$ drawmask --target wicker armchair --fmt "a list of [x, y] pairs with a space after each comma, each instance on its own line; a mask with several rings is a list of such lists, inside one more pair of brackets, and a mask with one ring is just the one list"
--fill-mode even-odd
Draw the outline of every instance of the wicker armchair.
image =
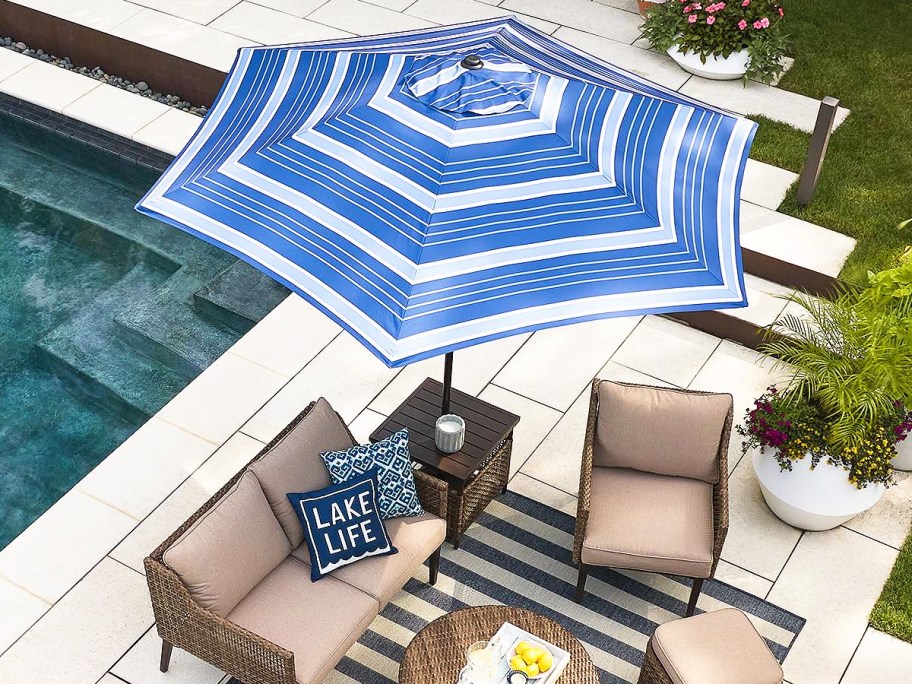
[[[705, 578], [713, 577], [729, 526], [727, 453], [733, 413], [731, 395], [727, 395], [604, 381], [597, 378], [593, 381], [581, 470], [573, 558], [579, 569], [576, 602], [582, 601], [590, 564], [692, 577], [694, 582], [685, 615], [692, 616]], [[635, 407], [617, 409], [625, 392], [647, 398], [638, 416]], [[650, 415], [649, 406], [665, 406], [662, 410]], [[607, 394], [613, 395], [615, 405], [608, 405]], [[678, 416], [673, 415], [676, 404], [682, 407]], [[607, 417], [618, 411], [613, 424]], [[668, 428], [668, 421], [682, 421]], [[682, 544], [692, 546], [682, 553]], [[698, 434], [687, 434], [690, 427]]]
[[[191, 595], [177, 574], [163, 562], [164, 554], [175, 542], [226, 495], [254, 463], [263, 458], [308, 415], [316, 404], [312, 403], [300, 414], [244, 468], [238, 473], [143, 561], [157, 629], [163, 641], [160, 668], [162, 672], [167, 671], [172, 650], [176, 646], [225, 671], [247, 684], [296, 684], [294, 653], [264, 638], [201, 606]], [[416, 470], [414, 474], [419, 496], [425, 510], [444, 520], [447, 514], [447, 488], [445, 483]], [[429, 558], [429, 583], [436, 583], [440, 557], [440, 547]], [[346, 425], [349, 436], [356, 443]]]

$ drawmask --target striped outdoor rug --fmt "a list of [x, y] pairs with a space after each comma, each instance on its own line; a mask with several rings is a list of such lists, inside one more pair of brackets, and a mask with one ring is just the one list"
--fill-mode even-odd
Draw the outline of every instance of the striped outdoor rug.
[[[570, 558], [575, 518], [512, 492], [493, 502], [466, 534], [458, 551], [445, 544], [437, 586], [429, 588], [422, 579], [412, 579], [372, 624], [370, 629], [342, 660], [326, 684], [383, 684], [397, 681], [399, 663], [406, 645], [426, 623], [446, 613], [469, 605], [504, 604], [536, 611], [561, 623], [585, 644], [601, 674], [601, 684], [636, 682], [647, 640], [658, 624], [682, 616], [690, 590], [689, 581], [670, 577], [594, 568], [590, 574], [584, 606], [573, 602], [577, 571]], [[719, 581], [706, 582], [698, 609], [713, 610], [731, 605], [747, 613], [781, 662], [806, 620], [768, 602]]]

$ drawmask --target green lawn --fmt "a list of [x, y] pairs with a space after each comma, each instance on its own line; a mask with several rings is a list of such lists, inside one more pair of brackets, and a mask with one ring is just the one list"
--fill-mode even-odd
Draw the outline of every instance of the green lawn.
[[[796, 63], [780, 84], [783, 88], [817, 98], [832, 94], [853, 113], [833, 135], [814, 202], [804, 209], [796, 206], [793, 187], [779, 211], [854, 236], [859, 243], [841, 273], [846, 280], [862, 282], [867, 271], [886, 268], [912, 239], [912, 231], [898, 231], [895, 225], [912, 216], [912, 1], [862, 2], [855, 0], [803, 0], [785, 3]], [[799, 172], [810, 136], [787, 126], [762, 119], [751, 157]]]
[[[912, 239], [912, 229], [897, 230], [897, 224], [912, 216], [912, 1], [862, 2], [855, 0], [802, 0], [785, 3], [796, 63], [780, 84], [783, 88], [817, 98], [831, 94], [852, 111], [846, 122], [833, 134], [815, 199], [806, 209], [797, 206], [793, 187], [779, 211], [852, 235], [859, 243], [842, 271], [843, 279], [863, 283], [867, 271], [893, 266], [895, 258]], [[870, 618], [873, 627], [912, 643], [912, 537], [910, 533]], [[751, 157], [797, 172], [801, 170], [809, 136], [788, 126], [760, 118], [760, 125]]]
[[895, 565], [879, 599], [875, 605], [870, 617], [871, 625], [882, 631], [893, 635], [908, 642], [912, 642], [912, 532], [906, 540]]

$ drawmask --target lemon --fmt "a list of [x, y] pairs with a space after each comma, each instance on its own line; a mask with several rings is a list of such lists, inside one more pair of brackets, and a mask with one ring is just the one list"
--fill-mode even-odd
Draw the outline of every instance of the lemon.
[[532, 646], [524, 651], [522, 655], [523, 658], [528, 665], [535, 664], [542, 652], [542, 649], [538, 647]]
[[528, 665], [525, 671], [530, 678], [534, 678], [540, 674], [540, 668], [538, 664], [533, 663]]
[[515, 653], [518, 655], [522, 655], [525, 651], [533, 646], [532, 644], [526, 641], [520, 641], [515, 648]]
[[524, 660], [520, 654], [516, 654], [509, 660], [511, 669], [517, 670], [524, 671], [526, 664]]
[[541, 672], [546, 672], [550, 670], [553, 665], [553, 657], [551, 653], [546, 650], [539, 658], [537, 661], [537, 664]]

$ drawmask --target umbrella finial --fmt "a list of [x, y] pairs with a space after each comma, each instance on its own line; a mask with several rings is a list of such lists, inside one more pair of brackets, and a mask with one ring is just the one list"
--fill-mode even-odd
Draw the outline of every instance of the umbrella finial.
[[468, 55], [461, 61], [460, 66], [468, 70], [475, 70], [480, 69], [485, 65], [479, 55], [475, 54]]

